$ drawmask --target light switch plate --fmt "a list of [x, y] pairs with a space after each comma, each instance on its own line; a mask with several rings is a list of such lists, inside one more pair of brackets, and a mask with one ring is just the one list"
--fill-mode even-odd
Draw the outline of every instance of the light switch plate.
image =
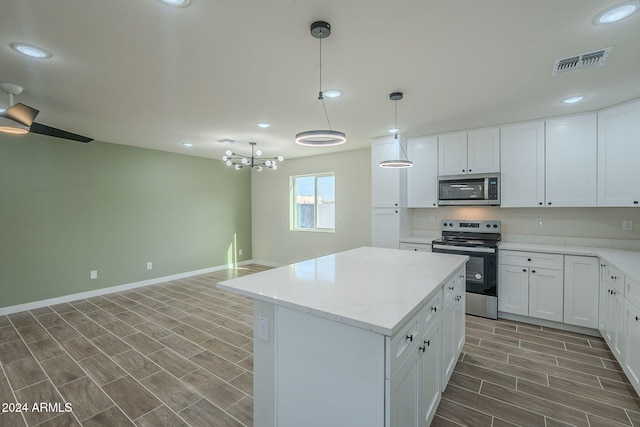
[[258, 334], [259, 338], [263, 340], [268, 342], [269, 340], [269, 323], [267, 318], [260, 316], [258, 318]]
[[633, 220], [627, 219], [622, 221], [622, 229], [625, 231], [632, 231], [633, 229]]
[[543, 225], [543, 219], [541, 218], [536, 218], [535, 221], [535, 226], [538, 227], [542, 227]]

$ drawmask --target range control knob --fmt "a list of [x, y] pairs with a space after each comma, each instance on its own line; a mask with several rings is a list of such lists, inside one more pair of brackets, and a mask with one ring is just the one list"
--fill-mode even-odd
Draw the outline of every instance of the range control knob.
[[497, 228], [499, 226], [497, 224], [493, 224], [493, 228]]
[[448, 226], [453, 227], [453, 224], [451, 223], [448, 224], [450, 225]]
[[486, 227], [489, 228], [492, 226], [489, 224], [487, 224]]

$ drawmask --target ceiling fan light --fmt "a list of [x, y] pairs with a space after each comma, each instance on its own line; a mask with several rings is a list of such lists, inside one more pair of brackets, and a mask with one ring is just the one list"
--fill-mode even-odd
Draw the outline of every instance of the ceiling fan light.
[[313, 130], [299, 133], [296, 135], [295, 142], [300, 145], [307, 146], [314, 146], [319, 147], [334, 146], [342, 144], [346, 142], [346, 134], [340, 131], [328, 130]]
[[389, 160], [381, 161], [379, 165], [380, 167], [394, 169], [409, 168], [413, 166], [413, 162], [409, 160], [397, 159], [395, 160]]
[[17, 135], [27, 134], [31, 128], [20, 123], [15, 121], [4, 117], [0, 117], [0, 132]]

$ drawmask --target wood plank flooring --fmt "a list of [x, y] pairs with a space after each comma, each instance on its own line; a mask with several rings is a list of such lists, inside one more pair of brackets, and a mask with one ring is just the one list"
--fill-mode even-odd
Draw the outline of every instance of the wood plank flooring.
[[[263, 270], [269, 267], [251, 265], [204, 275], [0, 317], [0, 404], [27, 403], [29, 411], [0, 410], [0, 426], [253, 426], [252, 411], [253, 402], [252, 309], [251, 300], [214, 288], [218, 281]], [[503, 320], [494, 321], [467, 315], [466, 344], [437, 412], [432, 426], [622, 426], [640, 426], [640, 400], [601, 339]], [[51, 404], [40, 410], [34, 410], [33, 404]]]

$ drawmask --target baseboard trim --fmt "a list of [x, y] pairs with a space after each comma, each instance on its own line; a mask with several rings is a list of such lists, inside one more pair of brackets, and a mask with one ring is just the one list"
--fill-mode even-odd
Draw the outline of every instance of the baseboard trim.
[[236, 263], [217, 266], [196, 270], [135, 282], [119, 285], [68, 295], [6, 307], [0, 307], [0, 315], [5, 315], [69, 302], [123, 291], [185, 278], [211, 273], [220, 270], [250, 264], [260, 264], [269, 265], [257, 261], [249, 260]]

